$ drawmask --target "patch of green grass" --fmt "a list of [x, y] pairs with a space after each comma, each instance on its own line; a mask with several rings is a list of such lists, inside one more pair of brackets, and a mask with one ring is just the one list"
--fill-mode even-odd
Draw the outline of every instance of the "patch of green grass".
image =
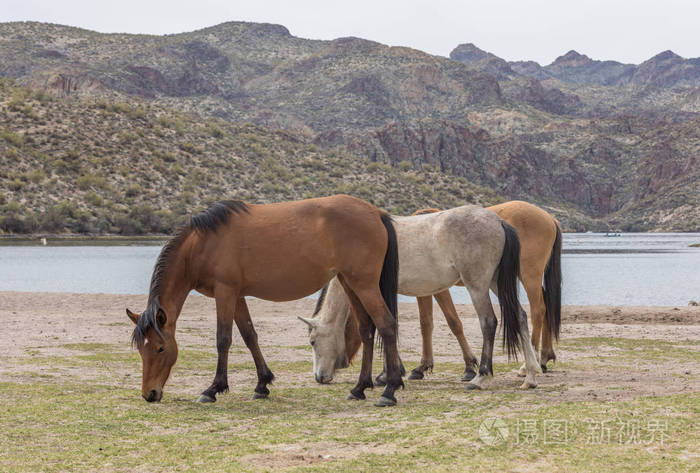
[[[368, 402], [344, 401], [347, 385], [339, 384], [274, 390], [270, 400], [250, 401], [247, 389], [221, 396], [215, 405], [199, 405], [189, 399], [167, 393], [161, 404], [146, 404], [136, 392], [115, 387], [42, 383], [30, 384], [0, 383], [0, 394], [6, 402], [0, 422], [4, 435], [0, 437], [0, 471], [62, 471], [85, 470], [120, 471], [136, 469], [155, 471], [241, 471], [255, 468], [245, 458], [285, 457], [280, 446], [295, 445], [312, 456], [318, 445], [332, 456], [321, 463], [290, 468], [277, 464], [280, 469], [296, 471], [417, 470], [509, 470], [537, 462], [558, 471], [589, 471], [614, 469], [618, 471], [691, 471], [692, 453], [700, 440], [696, 427], [700, 406], [697, 393], [616, 403], [570, 402], [534, 409], [504, 409], [523, 396], [519, 393], [494, 393], [469, 397], [460, 389], [442, 393], [427, 386], [400, 393], [401, 403], [394, 409], [377, 409]], [[639, 442], [625, 443], [630, 435], [618, 438], [618, 425], [640, 425], [645, 428], [654, 419], [663, 421], [663, 441], [648, 442], [646, 429]], [[489, 446], [480, 438], [479, 425], [491, 416], [503, 420], [509, 435], [502, 444]], [[591, 444], [588, 423], [610, 422], [611, 439], [599, 444]], [[545, 443], [543, 426], [549, 421], [568, 426], [565, 441]], [[537, 437], [526, 443], [525, 426], [531, 426]], [[334, 449], [345, 452], [345, 456], [333, 455]]]
[[[647, 359], [674, 359], [688, 361], [700, 361], [700, 342], [693, 340], [684, 340], [672, 341], [649, 339], [637, 339], [602, 337], [584, 337], [564, 340], [560, 343], [561, 347], [568, 350], [582, 352], [598, 358], [608, 358], [612, 356], [604, 354], [613, 350], [615, 359], [627, 361], [643, 357]], [[604, 355], [597, 355], [601, 351]]]

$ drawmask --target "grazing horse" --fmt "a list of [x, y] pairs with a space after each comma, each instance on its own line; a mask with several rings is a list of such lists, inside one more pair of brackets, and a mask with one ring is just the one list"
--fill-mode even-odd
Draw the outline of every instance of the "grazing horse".
[[[483, 336], [483, 345], [478, 372], [467, 384], [467, 389], [484, 388], [493, 375], [492, 364], [493, 348], [497, 322], [490, 299], [489, 288], [498, 295], [501, 308], [504, 342], [509, 356], [515, 354], [518, 347], [524, 352], [527, 374], [521, 388], [536, 388], [535, 374], [540, 370], [529, 336], [526, 314], [519, 305], [517, 280], [519, 272], [520, 244], [515, 229], [494, 213], [473, 205], [469, 205], [440, 212], [407, 217], [394, 217], [398, 241], [400, 265], [398, 293], [419, 297], [432, 295], [444, 291], [461, 280], [468, 290], [478, 314]], [[346, 365], [348, 359], [345, 344], [346, 332], [355, 330], [349, 314], [347, 298], [337, 282], [333, 281], [323, 291], [317, 305], [314, 318], [300, 318], [310, 326], [310, 339], [313, 349], [315, 377], [322, 382], [330, 382], [336, 368]], [[470, 352], [467, 362], [467, 374], [473, 374], [477, 358]]]
[[395, 231], [389, 215], [366, 202], [350, 196], [339, 195], [329, 197], [264, 205], [251, 205], [238, 201], [223, 201], [195, 216], [163, 248], [154, 268], [146, 310], [139, 315], [127, 310], [127, 315], [136, 325], [131, 339], [139, 350], [143, 364], [142, 396], [149, 402], [159, 401], [178, 352], [175, 336], [176, 323], [184, 302], [192, 289], [216, 299], [218, 364], [213, 382], [200, 396], [199, 402], [215, 402], [216, 394], [228, 390], [227, 363], [232, 334], [232, 326], [234, 321], [255, 362], [258, 380], [253, 398], [263, 398], [269, 395], [268, 385], [274, 378], [261, 353], [246, 302], [245, 295], [273, 301], [290, 301], [310, 295], [336, 277], [355, 310], [364, 347], [362, 370], [358, 383], [351, 392], [352, 398], [364, 398], [364, 389], [372, 385], [371, 370], [375, 328], [384, 342], [388, 382], [377, 406], [396, 405], [395, 390], [402, 385], [397, 348], [396, 294], [398, 271], [398, 257]]
[[[561, 311], [561, 259], [562, 237], [558, 222], [553, 216], [537, 206], [521, 201], [511, 201], [486, 208], [497, 214], [517, 230], [521, 245], [520, 260], [520, 279], [528, 296], [532, 326], [532, 344], [538, 352], [542, 371], [546, 372], [548, 360], [556, 360], [552, 338], [559, 338]], [[422, 341], [422, 356], [420, 364], [409, 374], [409, 379], [423, 379], [425, 371], [433, 369], [432, 335], [433, 327], [432, 296], [417, 297], [419, 310]], [[450, 329], [458, 340], [466, 363], [473, 356], [448, 289], [447, 290], [433, 295], [444, 315]], [[348, 329], [348, 349], [357, 350], [357, 335]], [[418, 210], [414, 215], [438, 212], [437, 209]], [[520, 370], [520, 375], [525, 376], [525, 365]], [[462, 380], [468, 380], [468, 374]]]

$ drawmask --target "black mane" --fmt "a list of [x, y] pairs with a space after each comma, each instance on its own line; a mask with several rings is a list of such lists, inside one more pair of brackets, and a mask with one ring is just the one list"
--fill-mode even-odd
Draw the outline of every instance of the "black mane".
[[239, 214], [249, 212], [249, 206], [245, 203], [239, 200], [228, 200], [216, 203], [206, 210], [196, 215], [192, 216], [189, 225], [190, 229], [201, 232], [216, 231], [218, 227], [227, 223], [229, 217], [232, 213]]
[[217, 231], [220, 226], [226, 224], [231, 214], [249, 213], [249, 208], [247, 204], [238, 200], [228, 200], [213, 204], [211, 207], [191, 217], [189, 223], [178, 230], [173, 238], [168, 241], [161, 251], [155, 264], [150, 285], [149, 294], [146, 310], [140, 315], [132, 336], [132, 344], [140, 348], [145, 342], [145, 335], [149, 328], [154, 328], [158, 334], [163, 336], [157, 319], [158, 313], [162, 308], [159, 299], [162, 281], [171, 258], [177, 251], [188, 235], [194, 231], [204, 234]]
[[329, 286], [329, 284], [326, 284], [322, 289], [316, 304], [312, 317], [313, 319], [319, 313], [323, 305]]

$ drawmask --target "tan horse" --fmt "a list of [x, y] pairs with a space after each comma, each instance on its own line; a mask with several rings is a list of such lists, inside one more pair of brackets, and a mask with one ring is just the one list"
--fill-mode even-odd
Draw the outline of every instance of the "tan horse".
[[234, 321], [254, 359], [258, 378], [254, 398], [268, 397], [268, 385], [274, 378], [261, 353], [245, 299], [247, 295], [274, 301], [294, 300], [313, 294], [337, 275], [354, 309], [364, 347], [361, 374], [350, 396], [354, 399], [364, 399], [364, 388], [372, 386], [371, 372], [375, 327], [383, 341], [389, 383], [376, 405], [383, 406], [396, 404], [394, 390], [402, 385], [397, 347], [396, 299], [398, 271], [398, 257], [396, 235], [389, 215], [366, 202], [349, 196], [339, 196], [265, 205], [250, 205], [237, 201], [222, 202], [197, 215], [165, 245], [155, 265], [146, 310], [138, 316], [127, 309], [127, 315], [136, 325], [132, 339], [139, 350], [143, 364], [142, 396], [149, 402], [160, 401], [164, 385], [177, 358], [178, 350], [175, 338], [176, 323], [185, 300], [192, 289], [216, 299], [218, 364], [213, 383], [199, 398], [199, 402], [214, 402], [216, 394], [228, 390], [227, 363]]
[[[547, 361], [557, 360], [553, 348], [553, 337], [558, 339], [560, 327], [561, 300], [561, 232], [559, 224], [553, 216], [537, 206], [521, 201], [511, 201], [486, 208], [497, 214], [517, 230], [521, 242], [520, 265], [520, 278], [529, 299], [532, 328], [531, 340], [535, 350], [539, 352], [539, 359], [542, 370], [546, 371]], [[422, 356], [420, 364], [409, 374], [409, 379], [423, 379], [425, 371], [433, 369], [432, 333], [433, 329], [433, 313], [432, 296], [417, 297], [419, 309], [422, 340]], [[467, 368], [473, 364], [474, 357], [464, 334], [463, 328], [448, 289], [434, 295], [444, 315], [450, 329], [459, 342]], [[414, 215], [437, 212], [437, 209], [418, 210]], [[467, 369], [463, 380], [467, 381], [473, 377], [471, 370]], [[525, 375], [524, 365], [520, 371], [520, 375]], [[357, 342], [353, 340], [352, 343], [356, 348]]]

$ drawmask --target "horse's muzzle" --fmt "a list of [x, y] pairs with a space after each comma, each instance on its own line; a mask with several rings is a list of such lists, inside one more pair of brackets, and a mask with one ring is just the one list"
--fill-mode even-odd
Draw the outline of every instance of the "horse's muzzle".
[[323, 384], [328, 384], [333, 380], [333, 376], [328, 376], [315, 374], [315, 378], [318, 383]]
[[162, 390], [152, 390], [147, 394], [142, 394], [142, 395], [147, 402], [159, 402], [162, 398]]

